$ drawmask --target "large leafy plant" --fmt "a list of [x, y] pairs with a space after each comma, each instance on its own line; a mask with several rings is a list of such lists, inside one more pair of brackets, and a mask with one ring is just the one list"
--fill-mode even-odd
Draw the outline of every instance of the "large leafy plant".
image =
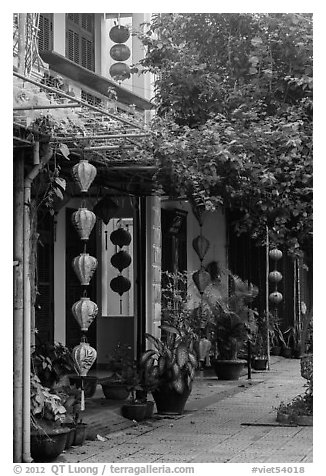
[[148, 382], [154, 390], [167, 386], [172, 389], [181, 394], [184, 390], [192, 388], [192, 384], [197, 366], [197, 358], [193, 346], [193, 339], [188, 334], [174, 326], [162, 325], [161, 329], [165, 337], [161, 339], [155, 337], [150, 334], [145, 334], [148, 341], [152, 344], [153, 348], [146, 351], [140, 358], [140, 367], [144, 374], [144, 380]]

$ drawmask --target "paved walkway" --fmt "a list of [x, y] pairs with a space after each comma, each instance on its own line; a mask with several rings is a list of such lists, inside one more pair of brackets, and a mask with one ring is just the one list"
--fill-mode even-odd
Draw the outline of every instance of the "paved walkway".
[[193, 463], [311, 463], [313, 459], [312, 427], [282, 426], [275, 421], [276, 414], [275, 409], [281, 401], [289, 401], [295, 396], [304, 392], [305, 381], [300, 374], [300, 360], [272, 357], [271, 370], [263, 372], [253, 372], [251, 382], [245, 374], [237, 381], [218, 381], [216, 377], [199, 377], [195, 379], [193, 391], [187, 403], [185, 415], [173, 417], [157, 417], [138, 424], [119, 416], [119, 408], [121, 404], [104, 399], [100, 385], [94, 398], [86, 401], [86, 409], [84, 421], [89, 424], [91, 441], [87, 441], [83, 446], [71, 448], [58, 458], [58, 462], [85, 463]]

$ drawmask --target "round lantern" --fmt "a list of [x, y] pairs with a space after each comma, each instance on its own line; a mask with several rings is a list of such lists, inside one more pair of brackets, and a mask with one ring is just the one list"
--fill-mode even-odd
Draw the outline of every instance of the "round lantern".
[[210, 275], [207, 271], [201, 268], [200, 270], [193, 273], [192, 277], [195, 284], [201, 295], [204, 291], [206, 287], [210, 284], [211, 280]]
[[126, 252], [122, 250], [112, 256], [111, 259], [111, 263], [114, 267], [118, 269], [120, 273], [121, 273], [123, 269], [127, 268], [131, 263], [131, 256]]
[[199, 235], [192, 241], [192, 245], [196, 253], [200, 259], [202, 261], [208, 250], [210, 245], [210, 242], [204, 236], [200, 235]]
[[77, 164], [73, 166], [72, 171], [72, 175], [74, 179], [79, 186], [81, 192], [87, 192], [90, 186], [96, 177], [97, 171], [96, 167], [89, 163], [87, 159], [82, 159]]
[[113, 291], [117, 293], [121, 296], [130, 289], [131, 285], [131, 283], [129, 279], [121, 275], [119, 275], [111, 280], [110, 285], [110, 286]]
[[97, 351], [86, 342], [81, 342], [78, 346], [74, 347], [72, 353], [72, 357], [76, 366], [77, 371], [80, 376], [86, 376], [89, 370], [92, 366], [96, 359], [97, 355]]
[[282, 251], [278, 249], [274, 248], [276, 249], [271, 249], [269, 252], [269, 257], [274, 260], [277, 261], [281, 259], [283, 255]]
[[109, 33], [109, 36], [111, 40], [115, 43], [124, 43], [128, 40], [130, 36], [130, 32], [128, 28], [125, 26], [121, 25], [117, 25], [113, 27], [112, 27]]
[[131, 53], [129, 48], [127, 45], [121, 44], [114, 44], [110, 50], [110, 56], [116, 61], [125, 61], [129, 58]]
[[94, 226], [96, 221], [96, 215], [91, 211], [86, 208], [80, 208], [75, 212], [71, 216], [72, 222], [78, 233], [81, 240], [83, 241], [87, 241]]
[[121, 227], [111, 233], [110, 235], [110, 239], [113, 244], [120, 247], [129, 245], [131, 241], [131, 235], [128, 231]]
[[269, 299], [272, 303], [276, 305], [280, 303], [282, 301], [283, 297], [281, 293], [277, 291], [273, 291], [269, 296]]
[[269, 280], [272, 282], [277, 283], [281, 281], [282, 279], [282, 274], [278, 271], [274, 270], [276, 271], [271, 271], [269, 274]]
[[112, 78], [113, 78], [117, 81], [122, 81], [126, 79], [130, 79], [131, 73], [129, 66], [127, 64], [119, 62], [120, 63], [115, 63], [111, 65], [109, 72]]
[[81, 253], [79, 256], [74, 258], [72, 263], [74, 270], [82, 285], [88, 285], [97, 267], [97, 260], [95, 257], [91, 256], [87, 253]]
[[118, 209], [119, 208], [117, 204], [108, 196], [106, 195], [94, 206], [93, 210], [96, 215], [97, 216], [103, 221], [105, 225], [107, 225]]
[[98, 308], [96, 304], [87, 297], [82, 297], [80, 300], [73, 304], [72, 308], [72, 312], [74, 316], [81, 328], [81, 331], [86, 332], [98, 313]]

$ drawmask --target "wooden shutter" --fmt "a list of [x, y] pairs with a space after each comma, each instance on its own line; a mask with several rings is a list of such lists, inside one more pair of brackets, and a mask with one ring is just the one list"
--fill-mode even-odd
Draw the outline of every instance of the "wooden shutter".
[[39, 51], [51, 51], [53, 48], [53, 15], [49, 13], [41, 13], [39, 19], [39, 30], [38, 45]]
[[66, 39], [66, 56], [72, 61], [92, 71], [96, 70], [95, 69], [94, 33], [94, 14], [70, 13], [71, 14], [67, 14], [67, 21], [66, 26], [67, 30]]

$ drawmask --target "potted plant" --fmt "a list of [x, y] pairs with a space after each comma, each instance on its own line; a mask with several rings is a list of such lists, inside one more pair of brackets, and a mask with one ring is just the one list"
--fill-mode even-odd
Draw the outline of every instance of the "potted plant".
[[32, 373], [30, 382], [31, 392], [30, 396], [31, 406], [31, 455], [35, 462], [45, 462], [54, 460], [65, 448], [67, 440], [67, 436], [70, 431], [68, 427], [64, 425], [66, 414], [66, 409], [63, 404], [61, 397], [55, 391], [43, 386], [35, 373]]
[[54, 344], [47, 342], [35, 346], [32, 352], [32, 366], [33, 370], [37, 375], [41, 382], [46, 387], [51, 388], [56, 384], [60, 384], [60, 381], [75, 370], [74, 363], [70, 350], [61, 343], [55, 342]]
[[122, 345], [119, 343], [114, 350], [110, 365], [111, 369], [111, 375], [100, 381], [105, 398], [117, 400], [125, 400], [129, 396], [128, 383], [131, 380], [134, 373], [133, 352], [131, 346], [126, 345]]
[[246, 360], [238, 358], [238, 354], [241, 349], [248, 340], [250, 336], [251, 329], [255, 327], [252, 311], [248, 308], [248, 303], [252, 301], [258, 294], [258, 289], [253, 285], [243, 281], [238, 277], [230, 274], [230, 287], [229, 292], [216, 297], [215, 301], [210, 303], [210, 327], [212, 331], [212, 337], [215, 348], [216, 355], [212, 362], [217, 377], [222, 380], [235, 380], [239, 379], [241, 372], [246, 364]]
[[162, 338], [157, 338], [150, 334], [145, 334], [153, 348], [148, 350], [141, 356], [140, 363], [140, 367], [145, 371], [148, 381], [152, 382], [153, 387], [152, 393], [157, 409], [158, 413], [164, 414], [169, 413], [178, 414], [182, 414], [187, 400], [192, 390], [192, 384], [197, 366], [197, 359], [194, 349], [194, 342], [191, 334], [186, 332], [184, 328], [167, 325], [161, 325], [160, 327], [163, 334]]
[[141, 421], [148, 417], [147, 395], [144, 389], [141, 384], [141, 381], [136, 362], [134, 362], [133, 369], [133, 373], [129, 376], [127, 384], [127, 388], [129, 392], [129, 397], [126, 403], [123, 404], [121, 408], [121, 414], [126, 418], [137, 421]]

